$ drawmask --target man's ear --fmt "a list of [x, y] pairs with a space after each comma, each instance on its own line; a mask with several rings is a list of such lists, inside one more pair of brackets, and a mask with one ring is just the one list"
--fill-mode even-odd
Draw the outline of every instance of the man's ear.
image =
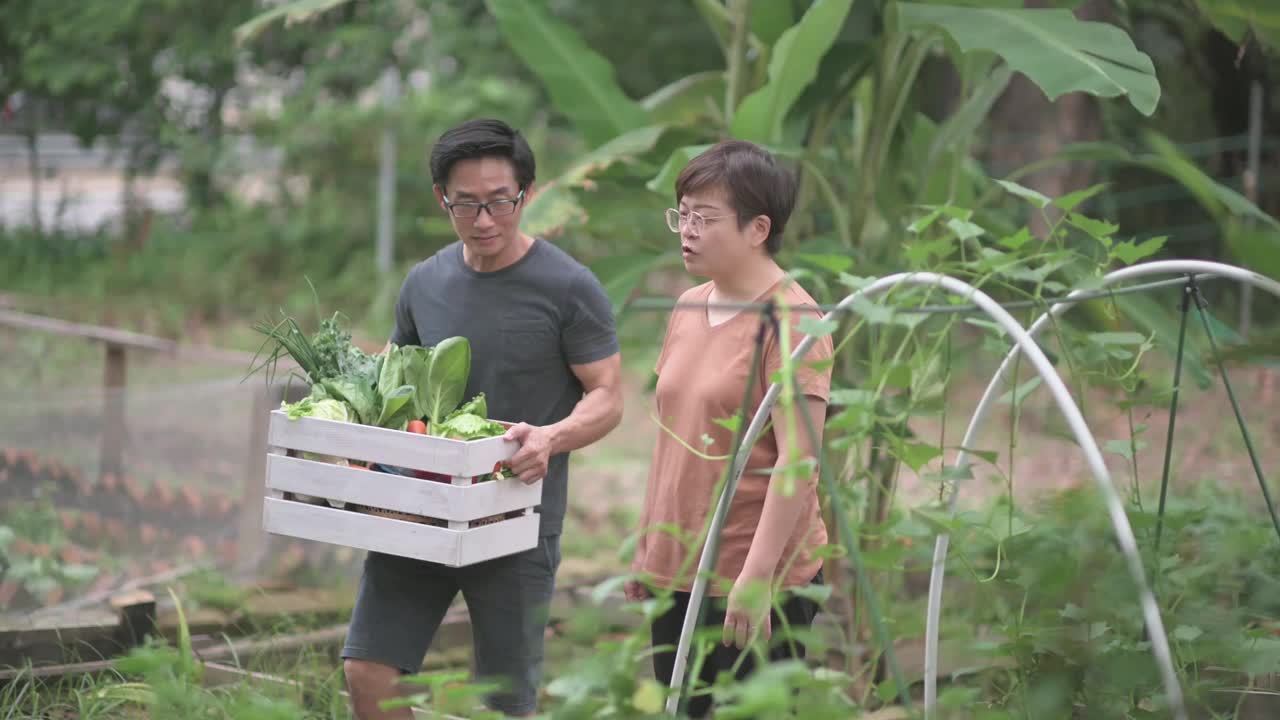
[[527, 204], [537, 193], [538, 189], [535, 182], [531, 182], [525, 187], [522, 206]]
[[444, 201], [444, 195], [443, 188], [437, 184], [433, 184], [433, 192], [439, 206], [447, 212], [447, 208]]

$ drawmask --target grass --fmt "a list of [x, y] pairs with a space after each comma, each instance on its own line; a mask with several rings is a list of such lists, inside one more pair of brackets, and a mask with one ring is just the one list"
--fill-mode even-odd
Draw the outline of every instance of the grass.
[[[1159, 697], [1134, 604], [1131, 584], [1114, 549], [1105, 520], [1090, 492], [1071, 490], [1017, 506], [1015, 533], [991, 535], [991, 517], [1004, 518], [1005, 506], [997, 503], [960, 516], [953, 531], [953, 564], [944, 607], [945, 635], [970, 662], [971, 671], [948, 678], [948, 696], [958, 709], [942, 717], [990, 719], [1021, 716], [1023, 703], [1032, 717], [1061, 717], [1073, 703], [1097, 710], [1091, 717], [1126, 717], [1137, 707], [1159, 708]], [[1160, 560], [1159, 594], [1189, 697], [1222, 718], [1252, 718], [1230, 706], [1239, 696], [1215, 691], [1260, 682], [1280, 665], [1280, 649], [1274, 617], [1280, 610], [1280, 569], [1270, 528], [1246, 494], [1203, 488], [1171, 500], [1166, 521], [1167, 552]], [[161, 669], [172, 665], [173, 655], [148, 648], [125, 673], [42, 685], [15, 683], [0, 691], [0, 706], [13, 717], [139, 717], [125, 699], [145, 697], [151, 705], [150, 718], [191, 717], [190, 711], [231, 718], [345, 718], [345, 711], [334, 693], [342, 684], [331, 649], [239, 660], [239, 667], [299, 681], [313, 690], [304, 709], [295, 689], [248, 683], [230, 688], [205, 688], [197, 681]], [[547, 678], [557, 683], [546, 707], [557, 717], [574, 717], [573, 683], [588, 689], [592, 707], [631, 708], [620, 717], [640, 717], [633, 705], [648, 674], [643, 625], [636, 618], [620, 630], [615, 615], [588, 606], [572, 612], [548, 646]], [[878, 583], [891, 597], [887, 619], [899, 641], [921, 636], [924, 591], [909, 578], [928, 569], [932, 528], [919, 517], [902, 509], [893, 512], [885, 536], [916, 541], [890, 543], [867, 557]], [[189, 583], [184, 603], [240, 603], [230, 584], [205, 576]], [[1151, 512], [1131, 512], [1144, 551], [1149, 551], [1153, 520]], [[279, 636], [314, 627], [301, 617], [269, 627], [268, 636]], [[452, 661], [433, 651], [440, 672], [467, 671], [465, 648]], [[862, 707], [874, 707], [883, 688], [863, 685]], [[844, 706], [832, 700], [814, 711], [824, 718]]]

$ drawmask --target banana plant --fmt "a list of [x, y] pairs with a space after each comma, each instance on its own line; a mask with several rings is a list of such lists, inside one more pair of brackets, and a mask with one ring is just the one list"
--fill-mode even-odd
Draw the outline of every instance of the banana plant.
[[[509, 44], [545, 85], [557, 109], [579, 129], [589, 148], [588, 160], [547, 184], [529, 208], [526, 223], [539, 233], [577, 222], [604, 230], [614, 223], [592, 210], [592, 176], [617, 164], [626, 166], [614, 178], [670, 198], [675, 176], [691, 156], [719, 138], [736, 137], [760, 143], [796, 161], [801, 177], [800, 203], [795, 216], [796, 227], [807, 236], [827, 234], [845, 251], [879, 262], [892, 262], [910, 205], [953, 200], [975, 181], [964, 144], [974, 134], [1014, 73], [1024, 73], [1052, 99], [1072, 91], [1127, 100], [1144, 115], [1154, 111], [1160, 93], [1151, 62], [1116, 25], [1077, 20], [1067, 8], [1023, 9], [1003, 0], [910, 3], [887, 0], [813, 0], [798, 14], [793, 3], [744, 0], [692, 0], [724, 51], [724, 68], [680, 78], [646, 98], [630, 98], [618, 87], [611, 65], [537, 0], [487, 0]], [[913, 90], [926, 59], [945, 53], [962, 71], [965, 94], [958, 111], [937, 127], [928, 127], [913, 105]], [[923, 151], [924, 167], [904, 161], [904, 146], [924, 133], [930, 137]], [[948, 182], [921, 182], [936, 175]], [[625, 270], [634, 277], [636, 264], [628, 264]]]

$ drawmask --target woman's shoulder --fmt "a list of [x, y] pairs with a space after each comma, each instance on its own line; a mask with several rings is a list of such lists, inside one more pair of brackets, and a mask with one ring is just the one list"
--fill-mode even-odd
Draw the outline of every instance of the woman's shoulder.
[[678, 303], [705, 301], [709, 296], [713, 283], [709, 281], [704, 283], [697, 285], [682, 292], [678, 299]]
[[685, 306], [706, 304], [712, 287], [712, 282], [706, 282], [683, 291], [676, 300], [677, 307], [671, 311], [670, 320], [673, 324], [679, 318], [692, 317], [693, 308]]
[[695, 317], [696, 307], [690, 307], [705, 304], [709, 296], [711, 284], [709, 282], [684, 290], [675, 301], [676, 307], [672, 308], [667, 317], [668, 330], [666, 339], [669, 339], [678, 327], [682, 327], [685, 319]]
[[782, 290], [783, 296], [787, 303], [794, 308], [798, 306], [808, 306], [815, 312], [821, 313], [821, 307], [817, 300], [815, 300], [809, 292], [797, 282], [792, 281], [790, 282], [785, 282]]

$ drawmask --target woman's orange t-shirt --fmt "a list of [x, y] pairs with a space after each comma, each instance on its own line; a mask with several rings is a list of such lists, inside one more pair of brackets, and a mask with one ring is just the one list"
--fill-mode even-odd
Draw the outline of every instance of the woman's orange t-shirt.
[[[750, 371], [756, 373], [746, 422], [751, 421], [782, 362], [780, 340], [772, 330], [767, 331], [760, 366], [751, 367], [761, 316], [745, 310], [719, 325], [710, 326], [705, 309], [677, 309], [672, 313], [657, 364], [656, 408], [661, 425], [653, 454], [641, 523], [642, 533], [632, 567], [665, 588], [689, 590], [702, 549], [698, 544], [684, 574], [679, 573], [686, 560], [686, 545], [670, 531], [677, 528], [685, 540], [696, 539], [714, 507], [716, 487], [723, 477], [727, 461], [700, 458], [690, 447], [707, 456], [727, 456], [731, 451], [734, 433], [714, 420], [737, 418]], [[771, 475], [780, 453], [772, 429], [763, 432], [751, 452], [733, 500], [723, 530], [715, 581], [708, 586], [711, 595], [725, 595], [741, 572], [759, 524]], [[822, 521], [815, 484], [796, 482], [796, 491], [805, 494], [805, 506], [781, 556], [775, 578], [785, 588], [809, 584], [822, 566], [822, 559], [813, 557], [814, 548], [827, 544], [827, 531]], [[834, 355], [831, 336], [819, 338], [797, 368], [796, 394], [829, 400], [831, 368], [811, 366]], [[821, 317], [815, 301], [803, 288], [785, 278], [759, 298], [765, 300], [782, 292], [780, 303], [790, 307], [791, 351], [805, 335], [796, 327], [803, 316]], [[707, 283], [684, 292], [680, 305], [706, 305], [713, 285]]]

